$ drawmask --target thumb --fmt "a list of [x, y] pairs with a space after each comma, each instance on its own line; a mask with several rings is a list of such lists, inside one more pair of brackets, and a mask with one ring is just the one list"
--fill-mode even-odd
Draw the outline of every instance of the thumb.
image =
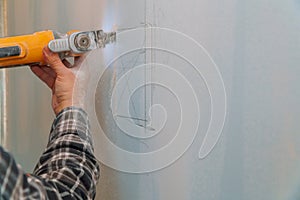
[[46, 63], [52, 68], [54, 72], [58, 75], [64, 74], [68, 70], [62, 62], [57, 53], [53, 53], [46, 45], [43, 50], [43, 56]]

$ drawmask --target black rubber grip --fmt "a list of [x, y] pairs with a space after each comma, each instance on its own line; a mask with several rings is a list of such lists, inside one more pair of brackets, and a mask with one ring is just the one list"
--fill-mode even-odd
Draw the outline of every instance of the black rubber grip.
[[0, 58], [3, 58], [15, 56], [19, 56], [21, 53], [21, 48], [18, 46], [13, 46], [9, 47], [4, 47], [0, 48]]

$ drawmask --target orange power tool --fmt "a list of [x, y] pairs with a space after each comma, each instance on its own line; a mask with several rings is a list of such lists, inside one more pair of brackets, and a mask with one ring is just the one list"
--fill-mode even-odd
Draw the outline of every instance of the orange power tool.
[[92, 50], [100, 48], [104, 48], [106, 44], [112, 43], [116, 41], [116, 32], [111, 32], [107, 33], [102, 30], [88, 31], [71, 31], [66, 34], [61, 34], [57, 32], [49, 30], [50, 31], [44, 31], [33, 33], [35, 34], [0, 38], [0, 68], [5, 68], [10, 67], [27, 65], [32, 64], [45, 64], [43, 60], [42, 51], [44, 46], [48, 45], [49, 49], [54, 52], [59, 53], [62, 59], [68, 57], [74, 57]]

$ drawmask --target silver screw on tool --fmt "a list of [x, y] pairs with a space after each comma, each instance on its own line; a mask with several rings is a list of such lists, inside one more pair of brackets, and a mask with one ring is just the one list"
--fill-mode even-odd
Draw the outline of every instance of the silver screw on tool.
[[89, 36], [86, 34], [80, 34], [76, 36], [75, 41], [75, 45], [78, 49], [83, 50], [85, 50], [89, 48], [90, 46], [90, 42], [91, 44]]

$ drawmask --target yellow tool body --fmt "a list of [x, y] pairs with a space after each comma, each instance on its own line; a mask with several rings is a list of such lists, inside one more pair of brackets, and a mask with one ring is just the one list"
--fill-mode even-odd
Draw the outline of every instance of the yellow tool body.
[[24, 65], [32, 64], [35, 63], [40, 64], [44, 64], [43, 61], [42, 50], [50, 41], [55, 39], [54, 35], [52, 31], [40, 31], [42, 32], [37, 32], [33, 34], [29, 35], [16, 36], [12, 37], [0, 38], [0, 68], [5, 67]]
[[70, 31], [66, 34], [61, 34], [57, 32], [49, 30], [50, 31], [43, 31], [34, 33], [30, 35], [23, 35], [10, 37], [0, 38], [0, 68], [4, 68], [17, 66], [21, 66], [33, 64], [38, 64], [42, 65], [45, 64], [43, 58], [42, 52], [43, 48], [47, 45], [52, 52], [58, 53], [62, 59], [66, 57], [73, 57], [78, 56], [89, 51], [100, 48], [104, 48], [106, 44], [112, 43], [116, 41], [116, 32], [112, 32], [106, 33], [102, 30], [88, 31]]

